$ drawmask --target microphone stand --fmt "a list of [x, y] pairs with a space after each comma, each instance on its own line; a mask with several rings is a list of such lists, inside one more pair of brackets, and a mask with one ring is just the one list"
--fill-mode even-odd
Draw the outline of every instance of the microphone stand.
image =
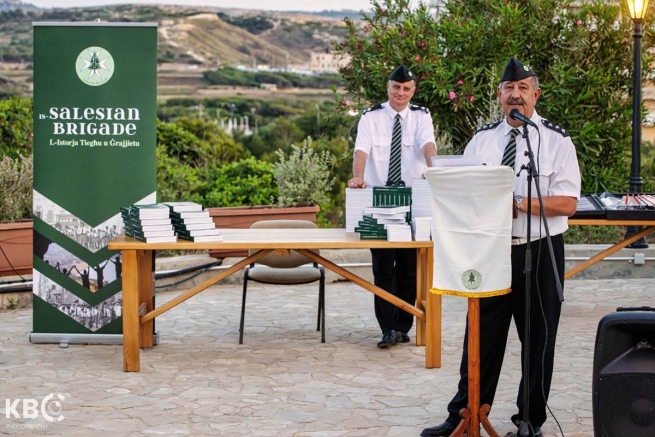
[[518, 430], [518, 437], [535, 437], [534, 430], [529, 421], [529, 403], [530, 371], [529, 367], [530, 361], [530, 324], [532, 269], [531, 233], [532, 189], [532, 182], [534, 177], [540, 209], [540, 216], [543, 221], [557, 290], [560, 302], [564, 302], [562, 286], [560, 282], [547, 220], [543, 204], [543, 200], [539, 184], [539, 176], [529, 138], [528, 123], [523, 121], [523, 136], [526, 140], [527, 148], [525, 154], [529, 159], [528, 165], [522, 165], [517, 174], [517, 178], [522, 171], [526, 169], [528, 186], [527, 193], [527, 243], [525, 255], [525, 266], [524, 270], [525, 282], [525, 314], [523, 368], [523, 394], [524, 406], [523, 419]]

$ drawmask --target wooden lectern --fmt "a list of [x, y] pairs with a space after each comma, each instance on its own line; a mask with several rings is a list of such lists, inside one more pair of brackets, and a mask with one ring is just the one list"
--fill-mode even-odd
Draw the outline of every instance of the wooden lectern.
[[482, 425], [490, 437], [501, 437], [493, 428], [489, 421], [487, 416], [491, 407], [487, 404], [480, 406], [480, 305], [479, 298], [468, 298], [468, 408], [460, 410], [460, 415], [462, 419], [455, 430], [450, 437], [462, 437], [466, 431], [467, 437], [480, 437], [480, 425]]
[[[434, 272], [431, 292], [468, 298], [468, 406], [460, 411], [461, 420], [450, 437], [480, 437], [480, 424], [491, 437], [500, 437], [488, 421], [489, 405], [480, 405], [480, 299], [509, 293], [511, 282], [511, 252], [513, 185], [514, 173], [508, 166], [468, 166], [456, 167], [429, 168], [425, 173], [432, 195], [432, 213], [433, 217], [432, 236], [435, 246], [445, 248], [441, 251], [434, 251]], [[463, 193], [462, 186], [467, 188]], [[447, 248], [458, 248], [451, 251]]]

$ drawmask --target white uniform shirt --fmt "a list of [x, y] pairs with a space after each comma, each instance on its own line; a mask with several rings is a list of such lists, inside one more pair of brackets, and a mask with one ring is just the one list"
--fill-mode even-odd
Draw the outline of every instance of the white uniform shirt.
[[[355, 152], [360, 150], [368, 155], [365, 168], [364, 179], [368, 186], [383, 186], [387, 183], [393, 127], [397, 112], [391, 107], [388, 101], [364, 112], [359, 122], [355, 148]], [[414, 178], [421, 178], [427, 167], [427, 163], [423, 154], [423, 147], [428, 143], [435, 143], [434, 129], [430, 115], [428, 110], [414, 105], [409, 105], [400, 113], [402, 130], [401, 165], [401, 178], [407, 186], [411, 186]]]
[[[560, 196], [569, 196], [580, 200], [581, 178], [575, 148], [567, 132], [562, 128], [540, 117], [535, 111], [531, 119], [539, 128], [541, 136], [541, 145], [537, 129], [528, 125], [530, 144], [534, 154], [534, 159], [539, 171], [539, 185], [543, 197]], [[484, 126], [476, 133], [465, 149], [464, 155], [480, 155], [487, 165], [501, 165], [502, 157], [513, 127], [504, 119], [501, 123]], [[523, 164], [528, 165], [529, 159], [524, 154], [527, 150], [527, 143], [521, 126], [520, 133], [516, 138], [516, 152], [515, 175]], [[568, 216], [547, 217], [549, 228], [552, 237], [568, 230]], [[519, 211], [518, 217], [513, 220], [512, 236], [526, 239], [528, 214]], [[525, 205], [528, 193], [527, 173], [524, 169], [514, 180], [514, 194], [523, 196]], [[546, 237], [545, 230], [538, 215], [531, 215], [531, 240]], [[531, 198], [537, 198], [534, 178], [533, 180]]]

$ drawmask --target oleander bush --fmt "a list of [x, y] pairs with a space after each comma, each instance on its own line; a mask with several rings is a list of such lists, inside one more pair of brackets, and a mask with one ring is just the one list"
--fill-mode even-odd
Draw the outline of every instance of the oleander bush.
[[[477, 120], [489, 113], [496, 99], [496, 89], [504, 66], [510, 56], [515, 56], [533, 68], [539, 76], [543, 93], [536, 109], [541, 115], [567, 128], [576, 147], [582, 172], [584, 192], [627, 191], [630, 165], [632, 98], [633, 25], [624, 2], [583, 1], [573, 9], [571, 0], [449, 0], [437, 19], [423, 3], [413, 10], [409, 0], [374, 0], [372, 12], [364, 14], [363, 25], [347, 19], [348, 30], [345, 41], [334, 46], [334, 53], [350, 57], [350, 62], [340, 70], [355, 103], [361, 107], [387, 100], [385, 85], [391, 71], [399, 64], [406, 64], [419, 79], [413, 102], [430, 109], [435, 125], [450, 136], [454, 153], [461, 153], [478, 126]], [[646, 49], [653, 46], [653, 15], [652, 10], [644, 24], [643, 81], [654, 79], [653, 52]], [[644, 185], [648, 191], [653, 189], [655, 180], [650, 174]]]

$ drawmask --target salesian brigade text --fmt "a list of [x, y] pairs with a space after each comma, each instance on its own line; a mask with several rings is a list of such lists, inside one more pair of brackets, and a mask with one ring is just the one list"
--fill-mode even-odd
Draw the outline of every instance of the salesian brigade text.
[[50, 107], [48, 114], [38, 114], [38, 120], [52, 120], [52, 135], [81, 136], [90, 135], [107, 136], [114, 136], [125, 135], [132, 136], [137, 133], [137, 124], [140, 120], [140, 114], [138, 108], [86, 108]]

